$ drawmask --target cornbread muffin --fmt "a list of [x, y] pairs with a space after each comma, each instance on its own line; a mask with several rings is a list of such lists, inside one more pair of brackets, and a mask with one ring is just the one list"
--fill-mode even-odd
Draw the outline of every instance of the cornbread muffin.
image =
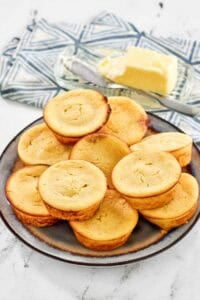
[[27, 130], [21, 135], [18, 146], [18, 153], [21, 160], [27, 165], [36, 165], [40, 164], [51, 165], [57, 162], [68, 159], [72, 146], [70, 145], [64, 145], [59, 142], [54, 135], [43, 122], [42, 124], [36, 125]]
[[118, 191], [123, 194], [128, 196], [135, 197], [148, 197], [158, 195], [163, 193], [167, 191], [173, 187], [178, 181], [180, 177], [181, 173], [181, 168], [179, 164], [175, 158], [170, 154], [166, 152], [153, 152], [142, 149], [141, 151], [136, 151], [131, 153], [119, 161], [114, 168], [112, 174], [112, 180], [113, 184]]
[[103, 128], [103, 132], [113, 134], [117, 136], [128, 144], [130, 145], [139, 142], [144, 136], [147, 130], [148, 117], [142, 106], [138, 104], [130, 98], [126, 97], [119, 96], [117, 97], [109, 97], [108, 102], [111, 107], [111, 114], [107, 123]]
[[94, 90], [81, 89], [62, 93], [49, 101], [44, 110], [44, 119], [48, 126], [57, 136], [59, 139], [59, 136], [69, 138], [78, 138], [85, 135], [99, 130], [107, 121], [109, 117], [110, 113], [110, 107], [105, 96]]
[[192, 151], [192, 138], [186, 134], [177, 132], [167, 132], [163, 133], [160, 133], [149, 136], [143, 139], [141, 142], [130, 147], [132, 151], [136, 151], [144, 148], [149, 149], [153, 151], [165, 151], [171, 153], [178, 161], [182, 167], [183, 167], [190, 163], [191, 159]]
[[111, 174], [113, 168], [119, 160], [130, 152], [130, 150], [126, 143], [116, 137], [112, 135], [101, 133], [95, 133], [97, 134], [92, 134], [84, 137], [78, 142], [76, 144], [73, 148], [69, 159], [79, 159], [88, 161], [94, 164], [102, 170], [106, 176], [108, 181], [108, 185], [112, 187]]
[[186, 223], [193, 216], [196, 211], [197, 207], [197, 202], [199, 194], [198, 184], [195, 178], [191, 175], [187, 173], [182, 173], [181, 177], [174, 190], [171, 196], [171, 201], [166, 205], [160, 208], [148, 210], [141, 210], [142, 215], [148, 220], [153, 223], [166, 230], [168, 230]]
[[71, 221], [70, 224], [77, 238], [81, 244], [88, 248], [95, 250], [111, 250], [115, 248], [119, 247], [125, 243], [138, 222], [138, 214], [136, 210], [132, 209], [130, 205], [125, 201], [119, 193], [114, 190], [108, 190], [101, 204], [99, 209], [95, 215], [90, 219], [82, 222], [76, 221]]
[[29, 166], [21, 169], [13, 173], [9, 178], [6, 185], [6, 193], [7, 197], [11, 204], [16, 215], [23, 223], [35, 226], [41, 227], [51, 225], [53, 224], [58, 220], [50, 215], [43, 202], [40, 196], [37, 188], [40, 175], [48, 168], [45, 166]]
[[166, 192], [155, 196], [145, 197], [132, 197], [124, 195], [124, 197], [132, 207], [133, 208], [141, 210], [144, 209], [151, 209], [161, 207], [165, 205], [171, 201], [172, 200], [172, 196], [176, 188], [176, 184], [175, 186]]
[[39, 192], [50, 214], [57, 218], [69, 220], [82, 220], [90, 218], [97, 210], [106, 192], [106, 185], [107, 187], [106, 179], [102, 171], [92, 164], [86, 161], [80, 160], [69, 160], [60, 162], [49, 167], [41, 176], [39, 182]]

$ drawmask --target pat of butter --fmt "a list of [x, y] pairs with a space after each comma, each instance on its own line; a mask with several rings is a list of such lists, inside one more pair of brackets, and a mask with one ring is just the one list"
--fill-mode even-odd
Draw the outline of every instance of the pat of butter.
[[101, 60], [97, 67], [98, 70], [101, 75], [117, 83], [135, 88], [158, 93], [162, 95], [166, 95], [170, 93], [174, 88], [176, 84], [177, 78], [177, 59], [175, 56], [162, 54], [151, 50], [142, 48], [134, 47], [129, 47], [126, 53], [123, 55], [115, 58], [107, 57]]

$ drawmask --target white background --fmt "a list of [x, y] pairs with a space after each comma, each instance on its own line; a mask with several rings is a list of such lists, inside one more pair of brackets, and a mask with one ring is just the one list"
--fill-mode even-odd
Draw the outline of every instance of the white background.
[[[165, 300], [172, 299], [185, 300], [190, 299], [195, 300], [200, 299], [199, 292], [200, 268], [200, 232], [198, 224], [186, 238], [172, 249], [156, 257], [143, 262], [131, 265], [112, 268], [93, 268], [74, 266], [53, 260], [30, 250], [14, 237], [0, 221], [0, 300], [26, 300], [97, 299]], [[79, 0], [0, 0], [0, 48], [14, 36], [19, 34], [28, 20], [31, 9], [38, 9], [41, 16], [53, 21], [59, 20], [73, 22], [86, 22], [89, 18], [103, 10], [109, 10], [133, 22], [142, 30], [151, 31], [157, 35], [171, 35], [189, 37], [200, 40], [200, 0], [174, 0], [162, 1], [164, 8], [159, 7], [159, 1], [151, 0]], [[0, 98], [0, 153], [14, 135], [27, 124], [41, 115], [41, 111], [35, 108], [13, 103], [7, 102]]]

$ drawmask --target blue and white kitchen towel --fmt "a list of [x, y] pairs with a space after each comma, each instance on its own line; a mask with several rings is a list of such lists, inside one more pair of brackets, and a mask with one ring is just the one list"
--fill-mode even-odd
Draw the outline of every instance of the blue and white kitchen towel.
[[[136, 45], [141, 47], [145, 47], [176, 55], [181, 60], [191, 65], [195, 68], [195, 72], [200, 75], [200, 41], [186, 40], [178, 38], [158, 38], [145, 33], [141, 31], [132, 23], [125, 21], [113, 14], [108, 12], [103, 12], [91, 20], [88, 24], [84, 25], [64, 23], [50, 23], [43, 19], [33, 19], [31, 23], [27, 25], [22, 37], [15, 37], [4, 49], [0, 58], [0, 86], [1, 96], [5, 99], [33, 105], [43, 107], [47, 101], [63, 90], [56, 80], [54, 73], [54, 67], [58, 57], [66, 47], [73, 47], [74, 54], [79, 52], [88, 55], [91, 49], [101, 45], [111, 45], [115, 48], [127, 47], [129, 45]], [[187, 133], [191, 135], [200, 148], [200, 117], [192, 118], [172, 111], [168, 109], [156, 110], [154, 113], [174, 124]], [[200, 106], [200, 97], [190, 98], [190, 104]]]

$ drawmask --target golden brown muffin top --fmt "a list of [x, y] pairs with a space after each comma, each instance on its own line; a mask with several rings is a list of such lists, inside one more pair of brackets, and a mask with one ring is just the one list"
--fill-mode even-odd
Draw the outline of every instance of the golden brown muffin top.
[[46, 125], [45, 123], [41, 123], [43, 124], [36, 125], [27, 130], [21, 135], [18, 146], [18, 152], [19, 156], [24, 163], [30, 165], [38, 164], [42, 164], [51, 165], [59, 161], [63, 160], [68, 159], [72, 146], [67, 144], [64, 145], [59, 142], [51, 131]]
[[6, 194], [9, 200], [14, 207], [25, 213], [33, 215], [42, 216], [48, 216], [49, 214], [42, 200], [38, 191], [38, 183], [40, 175], [48, 168], [45, 166], [29, 166], [21, 169], [13, 173], [9, 178], [6, 185]]
[[132, 99], [127, 97], [120, 96], [118, 97], [109, 97], [108, 102], [111, 107], [111, 114], [108, 121], [105, 126], [105, 132], [109, 133], [114, 134], [124, 141], [128, 144], [133, 144], [141, 140], [145, 134], [147, 130], [147, 125], [148, 117], [145, 111], [142, 106], [137, 103]]
[[186, 134], [177, 132], [166, 132], [164, 133], [158, 133], [147, 137], [143, 139], [140, 143], [133, 145], [130, 147], [132, 151], [140, 150], [142, 148], [151, 148], [151, 150], [171, 152], [176, 151], [189, 145], [192, 143], [192, 138]]
[[178, 181], [180, 177], [181, 173], [181, 168], [179, 164], [175, 158], [170, 154], [166, 152], [152, 152], [144, 150], [136, 151], [131, 153], [118, 162], [114, 168], [112, 174], [112, 180], [113, 184], [118, 191], [128, 196], [135, 197], [145, 197], [157, 195], [163, 193], [173, 187]]
[[48, 102], [44, 110], [44, 117], [45, 121], [48, 125], [54, 132], [63, 136], [72, 137], [79, 137], [96, 131], [104, 125], [108, 119], [110, 112], [110, 107], [107, 102], [107, 98], [98, 92], [93, 90], [81, 89], [79, 90], [73, 90], [69, 92], [65, 92], [57, 96]]
[[43, 200], [48, 204], [53, 207], [62, 210], [67, 211], [71, 210], [76, 211], [87, 208], [101, 201], [106, 193], [106, 185], [107, 187], [106, 179], [102, 171], [98, 168], [92, 164], [86, 161], [80, 160], [70, 160], [57, 163], [50, 167], [44, 172], [40, 178], [39, 183], [39, 191]]
[[70, 222], [74, 230], [83, 235], [91, 239], [98, 240], [109, 240], [116, 239], [125, 235], [129, 233], [133, 230], [137, 223], [138, 219], [138, 215], [137, 211], [131, 208], [131, 207], [119, 193], [114, 190], [108, 190], [101, 204], [99, 209], [95, 215], [91, 219], [84, 221], [74, 221]]
[[70, 159], [80, 159], [88, 161], [94, 164], [102, 170], [106, 176], [108, 180], [109, 186], [111, 186], [111, 174], [113, 168], [119, 160], [130, 152], [130, 150], [126, 143], [116, 137], [112, 135], [101, 133], [92, 134], [87, 136], [83, 138], [78, 142], [76, 144], [71, 152]]

